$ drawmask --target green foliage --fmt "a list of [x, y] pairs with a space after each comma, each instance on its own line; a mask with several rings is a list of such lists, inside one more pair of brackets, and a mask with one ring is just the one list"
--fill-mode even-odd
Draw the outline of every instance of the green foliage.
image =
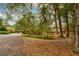
[[39, 6], [43, 6], [40, 8], [40, 15], [41, 13], [40, 17], [41, 15], [39, 26], [41, 34], [45, 35], [46, 33], [47, 35], [48, 37], [48, 35], [52, 30], [51, 26], [52, 24], [52, 19], [48, 17], [52, 16], [49, 14], [49, 7], [48, 9], [49, 4], [42, 4]]
[[[23, 33], [28, 33], [28, 34], [31, 34], [34, 33], [34, 31], [36, 31], [36, 23], [34, 17], [30, 11], [29, 13], [23, 15], [23, 18], [22, 19], [21, 18], [19, 22], [17, 22], [17, 25], [19, 27], [19, 30], [23, 31]], [[17, 29], [18, 29], [18, 28]]]
[[0, 19], [0, 31], [6, 31], [6, 29], [3, 24], [3, 19]]
[[79, 53], [79, 48], [76, 48], [74, 49], [73, 50], [74, 53]]
[[[28, 4], [24, 4], [26, 3], [22, 4], [8, 4], [7, 8], [8, 6], [8, 11], [9, 11], [12, 13], [10, 14], [19, 12], [21, 14], [19, 15], [23, 17], [21, 18], [17, 21], [17, 22], [15, 26], [16, 26], [16, 31], [18, 32], [22, 32], [26, 34], [26, 33], [32, 35], [37, 34], [35, 35], [40, 35], [38, 34], [43, 35], [44, 35], [48, 37], [51, 32], [55, 32], [56, 27], [54, 25], [52, 28], [51, 24], [52, 26], [54, 21], [55, 24], [54, 16], [56, 16], [56, 21], [60, 20], [57, 18], [61, 18], [59, 24], [60, 22], [61, 26], [61, 29], [59, 30], [63, 31], [63, 30], [65, 26], [66, 25], [62, 25], [61, 23], [67, 23], [67, 25], [71, 28], [69, 23], [68, 25], [69, 22], [70, 24], [71, 20], [67, 22], [68, 18], [69, 18], [68, 14], [70, 14], [70, 16], [73, 16], [69, 13], [73, 11], [72, 10], [74, 4], [46, 4], [48, 3], [42, 4], [43, 3], [39, 4], [38, 4], [34, 6], [35, 5], [30, 3]], [[32, 8], [37, 8], [38, 10], [38, 12], [34, 14], [33, 15]], [[55, 15], [54, 7], [57, 9], [58, 7], [59, 10], [56, 10], [56, 14]], [[60, 26], [58, 23], [56, 24]], [[59, 26], [58, 29], [60, 28]], [[59, 12], [59, 16], [58, 14]], [[10, 19], [10, 16], [9, 17]]]
[[0, 31], [0, 34], [9, 34], [9, 32], [7, 31]]
[[6, 28], [4, 27], [0, 27], [0, 31], [6, 31]]

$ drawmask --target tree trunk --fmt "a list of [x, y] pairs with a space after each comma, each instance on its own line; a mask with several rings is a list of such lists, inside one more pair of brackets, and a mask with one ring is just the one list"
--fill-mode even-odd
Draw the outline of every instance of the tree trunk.
[[75, 4], [74, 6], [75, 10], [74, 8], [76, 15], [76, 19], [73, 20], [76, 20], [75, 25], [76, 25], [75, 30], [75, 35], [74, 39], [75, 41], [75, 45], [74, 43], [75, 48], [79, 48], [79, 4]]
[[67, 35], [65, 36], [69, 37], [69, 27], [68, 16], [68, 11], [64, 12], [66, 13], [65, 18], [66, 16], [65, 20], [66, 18], [66, 23], [67, 31]]
[[55, 29], [56, 27], [56, 31], [58, 34], [58, 28], [57, 23], [57, 19], [56, 12], [57, 14], [56, 10], [56, 6], [54, 4], [54, 9], [55, 15], [54, 13], [55, 21], [55, 27], [56, 25]]
[[75, 31], [76, 23], [75, 25], [76, 21], [76, 16], [75, 7], [73, 7], [72, 12], [72, 26], [73, 24], [72, 28], [73, 30], [72, 29], [73, 33], [72, 41], [73, 39], [72, 44], [74, 46], [72, 46], [74, 50], [75, 46], [75, 41], [76, 37], [75, 34], [76, 36]]
[[61, 23], [60, 14], [58, 3], [56, 7], [58, 8], [56, 8], [57, 12], [57, 15], [59, 23], [60, 35], [62, 38], [63, 36], [62, 27]]

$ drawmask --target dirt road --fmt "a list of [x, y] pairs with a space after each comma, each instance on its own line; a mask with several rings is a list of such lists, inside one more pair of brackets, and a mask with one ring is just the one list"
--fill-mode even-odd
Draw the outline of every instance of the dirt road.
[[74, 53], [72, 50], [72, 46], [71, 39], [68, 38], [67, 40], [67, 38], [65, 39], [66, 38], [54, 40], [47, 40], [34, 38], [24, 37], [20, 38], [22, 37], [20, 35], [22, 34], [14, 33], [14, 34], [0, 35], [0, 56], [10, 56], [8, 55], [13, 56], [75, 56], [73, 55], [77, 56], [78, 55], [79, 57], [79, 53]]
[[20, 34], [16, 33], [12, 34], [10, 34], [0, 35], [0, 56], [5, 56], [12, 55], [10, 56], [15, 55], [16, 56], [17, 55], [21, 55], [22, 54], [21, 49], [22, 40], [21, 39]]

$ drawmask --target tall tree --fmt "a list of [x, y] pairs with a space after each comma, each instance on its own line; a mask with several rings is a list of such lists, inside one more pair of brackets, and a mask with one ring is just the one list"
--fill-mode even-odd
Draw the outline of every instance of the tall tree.
[[62, 38], [63, 36], [63, 34], [61, 21], [60, 13], [59, 4], [56, 4], [57, 15], [59, 23], [60, 35]]
[[66, 36], [69, 37], [69, 20], [67, 19], [69, 19], [68, 15], [69, 15], [70, 8], [71, 8], [70, 4], [63, 4], [63, 8], [61, 8], [61, 12], [62, 16], [64, 19], [66, 24], [66, 28], [67, 32]]
[[75, 29], [75, 38], [74, 36], [75, 45], [74, 43], [75, 48], [78, 48], [79, 46], [79, 4], [74, 4], [74, 8], [76, 16], [74, 17], [75, 19], [74, 18], [75, 22], [75, 26], [76, 24]]
[[[48, 37], [48, 34], [51, 32], [51, 26], [52, 22], [51, 17], [48, 6], [50, 5], [48, 4], [40, 4], [40, 10], [39, 8], [40, 12], [40, 24], [39, 25], [41, 33], [45, 35]], [[47, 35], [46, 35], [46, 34], [47, 34]]]
[[58, 34], [58, 27], [57, 24], [58, 26], [57, 21], [57, 17], [56, 13], [57, 15], [56, 5], [54, 4], [53, 3], [54, 7], [54, 13], [55, 11], [54, 15], [55, 21], [56, 31]]

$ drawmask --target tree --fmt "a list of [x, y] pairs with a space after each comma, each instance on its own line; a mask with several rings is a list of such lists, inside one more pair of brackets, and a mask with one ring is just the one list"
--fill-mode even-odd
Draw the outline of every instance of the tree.
[[57, 15], [59, 23], [60, 35], [62, 38], [63, 36], [63, 34], [61, 21], [60, 13], [59, 4], [56, 4]]
[[74, 18], [75, 22], [75, 26], [76, 24], [75, 29], [75, 33], [74, 42], [75, 40], [74, 44], [74, 48], [79, 48], [79, 4], [74, 4], [74, 9], [76, 16], [74, 16], [75, 20]]
[[67, 30], [66, 28], [67, 32], [66, 36], [69, 37], [69, 20], [67, 19], [69, 19], [68, 15], [69, 15], [70, 8], [71, 8], [70, 4], [63, 4], [63, 8], [61, 8], [61, 14], [63, 15], [60, 15], [64, 18], [66, 25]]
[[58, 26], [57, 21], [57, 17], [56, 13], [57, 15], [56, 5], [54, 3], [54, 9], [55, 15], [54, 13], [55, 21], [56, 31], [58, 34], [58, 27], [57, 24]]
[[39, 25], [40, 31], [42, 35], [46, 35], [48, 37], [49, 34], [52, 30], [51, 26], [52, 22], [51, 16], [49, 10], [49, 8], [47, 8], [51, 5], [47, 4], [40, 4], [40, 21]]
[[3, 23], [3, 19], [0, 19], [0, 31], [6, 31], [6, 29]]

